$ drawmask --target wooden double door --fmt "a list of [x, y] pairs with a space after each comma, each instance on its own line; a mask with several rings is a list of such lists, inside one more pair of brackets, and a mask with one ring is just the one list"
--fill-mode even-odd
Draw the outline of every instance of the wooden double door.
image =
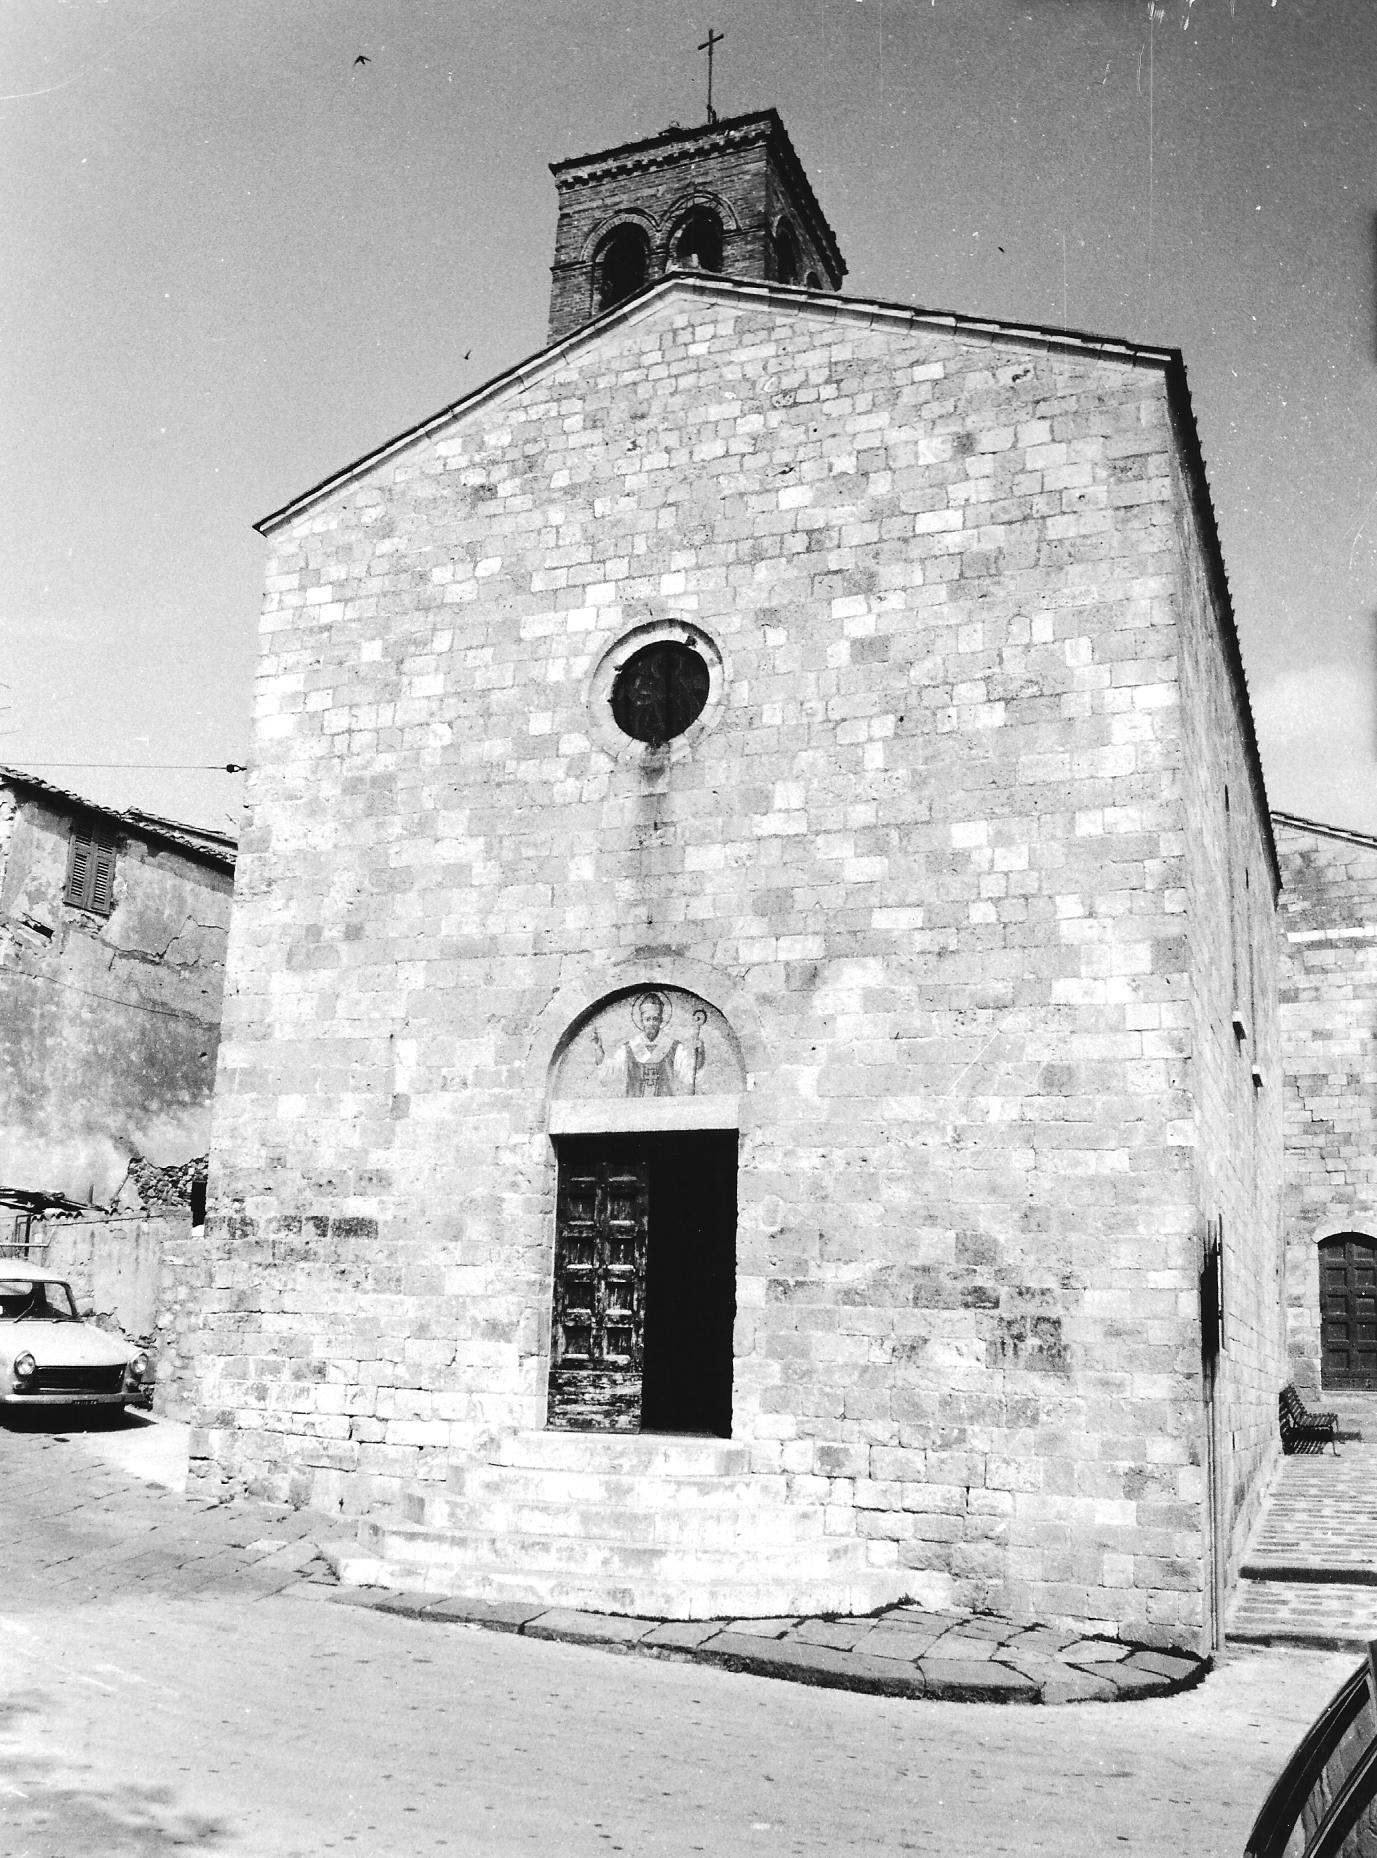
[[732, 1340], [735, 1309], [736, 1133], [694, 1132], [658, 1135], [559, 1138], [554, 1289], [548, 1423], [554, 1428], [621, 1432], [656, 1431], [731, 1435]]
[[1322, 1386], [1336, 1390], [1377, 1390], [1377, 1240], [1348, 1232], [1323, 1240], [1319, 1247]]

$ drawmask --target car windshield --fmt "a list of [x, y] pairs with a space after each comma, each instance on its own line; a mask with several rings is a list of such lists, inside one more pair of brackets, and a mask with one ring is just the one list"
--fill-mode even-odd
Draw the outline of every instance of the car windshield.
[[0, 1278], [0, 1320], [27, 1320], [78, 1321], [70, 1289], [65, 1282]]

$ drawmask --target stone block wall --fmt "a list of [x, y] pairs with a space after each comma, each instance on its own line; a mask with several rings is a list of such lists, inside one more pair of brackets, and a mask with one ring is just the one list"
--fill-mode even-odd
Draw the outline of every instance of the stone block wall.
[[1205, 1596], [1210, 1637], [1222, 1633], [1222, 1594], [1237, 1571], [1279, 1447], [1275, 1398], [1285, 1376], [1281, 1283], [1282, 1068], [1277, 994], [1279, 870], [1225, 591], [1207, 571], [1211, 556], [1199, 539], [1210, 514], [1179, 474], [1173, 503], [1182, 537], [1180, 609], [1190, 971], [1189, 1034], [1171, 1030], [1165, 1046], [1187, 1070], [1197, 1169], [1196, 1220], [1171, 1257], [1174, 1291], [1183, 1314], [1199, 1306], [1199, 1274], [1210, 1237], [1222, 1246], [1223, 1343], [1215, 1363], [1205, 1360], [1199, 1336], [1183, 1339], [1175, 1366], [1183, 1383], [1196, 1382], [1201, 1397], [1190, 1403], [1190, 1429], [1171, 1449], [1187, 1448], [1187, 1464], [1178, 1473], [1181, 1495], [1200, 1493], [1207, 1511]]
[[118, 839], [110, 913], [77, 908], [65, 896], [74, 802], [23, 782], [0, 783], [0, 1183], [108, 1204], [119, 1190], [132, 1154], [169, 1164], [206, 1152], [233, 875], [226, 852], [202, 857], [115, 814], [109, 822]]
[[[805, 310], [752, 288], [673, 282], [568, 351], [352, 477], [275, 529], [262, 629], [255, 763], [241, 853], [214, 1131], [211, 1282], [189, 1344], [199, 1389], [197, 1472], [356, 1512], [486, 1451], [498, 1434], [544, 1421], [555, 1162], [545, 1123], [546, 1062], [560, 1034], [598, 995], [653, 982], [691, 988], [724, 1014], [744, 1051], [733, 1426], [757, 1473], [899, 1551], [923, 1597], [1181, 1642], [1202, 1630], [1204, 1541], [1195, 1259], [1210, 1194], [1236, 1203], [1222, 1148], [1237, 1138], [1235, 1093], [1206, 1105], [1196, 1057], [1220, 986], [1193, 973], [1221, 948], [1190, 916], [1219, 902], [1188, 850], [1192, 818], [1218, 791], [1214, 769], [1187, 792], [1182, 763], [1228, 708], [1229, 663], [1204, 642], [1214, 609], [1193, 610], [1167, 383], [1160, 366], [835, 304]], [[720, 691], [690, 735], [657, 752], [628, 744], [594, 702], [600, 663], [629, 630], [690, 626], [721, 656]]]
[[1280, 813], [1273, 815], [1284, 875], [1281, 1010], [1285, 1059], [1285, 1222], [1289, 1375], [1307, 1397], [1322, 1391], [1318, 1241], [1349, 1230], [1377, 1240], [1377, 838]]

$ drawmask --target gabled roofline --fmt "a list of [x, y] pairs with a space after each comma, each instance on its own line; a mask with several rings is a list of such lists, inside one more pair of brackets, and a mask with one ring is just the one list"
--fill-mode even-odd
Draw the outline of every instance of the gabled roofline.
[[762, 303], [871, 327], [926, 328], [1041, 350], [1083, 353], [1129, 365], [1165, 368], [1181, 359], [1178, 350], [1136, 344], [1077, 331], [1004, 322], [765, 281], [672, 269], [626, 300], [528, 357], [321, 480], [252, 526], [265, 537], [337, 489], [429, 436], [450, 421], [463, 417], [547, 372], [620, 325], [638, 321], [658, 307], [660, 299], [674, 294]]
[[59, 804], [67, 811], [112, 821], [125, 831], [174, 846], [183, 853], [232, 872], [235, 865], [237, 842], [233, 836], [132, 808], [122, 810], [109, 807], [13, 766], [0, 764], [0, 786], [22, 789]]
[[1238, 701], [1249, 779], [1272, 878], [1274, 906], [1283, 890], [1280, 862], [1275, 840], [1247, 678], [1240, 648], [1231, 594], [1182, 353], [1172, 349], [1165, 373], [1169, 406], [1180, 441], [1188, 483], [1203, 544], [1210, 587], [1213, 596], [1226, 663]]
[[1285, 827], [1307, 831], [1318, 835], [1377, 850], [1377, 836], [1357, 830], [1314, 820], [1273, 807], [1270, 818], [1277, 824]]
[[1183, 357], [1177, 348], [1141, 344], [1062, 328], [1012, 323], [781, 284], [673, 269], [631, 297], [320, 482], [253, 526], [266, 537], [375, 466], [425, 440], [439, 428], [535, 380], [618, 327], [641, 320], [674, 295], [761, 304], [872, 328], [929, 329], [973, 340], [1050, 353], [1072, 353], [1123, 366], [1156, 370], [1162, 374], [1199, 526], [1226, 662], [1238, 698], [1249, 775], [1273, 878], [1274, 898], [1280, 893], [1281, 875], [1232, 603]]
[[672, 165], [704, 150], [762, 139], [771, 143], [802, 212], [839, 281], [848, 271], [838, 243], [777, 110], [770, 108], [687, 128], [676, 126], [639, 141], [549, 164], [559, 190], [595, 183], [616, 174]]

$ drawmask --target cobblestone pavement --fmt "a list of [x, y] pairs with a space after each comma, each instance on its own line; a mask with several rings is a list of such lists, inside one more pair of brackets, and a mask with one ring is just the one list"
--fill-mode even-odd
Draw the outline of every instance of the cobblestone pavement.
[[316, 1858], [351, 1851], [396, 1858], [432, 1851], [505, 1858], [540, 1850], [580, 1858], [620, 1851], [671, 1858], [764, 1851], [807, 1858], [929, 1852], [947, 1858], [1094, 1858], [1124, 1848], [1143, 1858], [1236, 1858], [1254, 1814], [1292, 1745], [1353, 1664], [1351, 1658], [1305, 1651], [1244, 1650], [1191, 1691], [1122, 1705], [1025, 1710], [771, 1683], [700, 1664], [609, 1656], [543, 1636], [437, 1626], [374, 1606], [335, 1603], [313, 1551], [321, 1520], [253, 1503], [191, 1503], [149, 1476], [167, 1427], [84, 1434], [0, 1431], [0, 1853], [5, 1858], [161, 1858], [184, 1849], [229, 1858]]
[[0, 1560], [5, 1569], [3, 1606], [10, 1615], [34, 1605], [73, 1604], [143, 1593], [160, 1596], [213, 1592], [265, 1597], [309, 1579], [328, 1583], [332, 1578], [315, 1543], [329, 1523], [316, 1514], [248, 1501], [205, 1502], [108, 1462], [129, 1456], [129, 1443], [145, 1430], [154, 1437], [160, 1430], [135, 1420], [122, 1427], [58, 1432], [42, 1424], [0, 1428]]
[[1339, 1413], [1342, 1431], [1361, 1436], [1344, 1438], [1337, 1450], [1283, 1458], [1249, 1545], [1227, 1623], [1230, 1642], [1293, 1643], [1322, 1648], [1362, 1650], [1377, 1634], [1377, 1396], [1326, 1396], [1320, 1404]]

